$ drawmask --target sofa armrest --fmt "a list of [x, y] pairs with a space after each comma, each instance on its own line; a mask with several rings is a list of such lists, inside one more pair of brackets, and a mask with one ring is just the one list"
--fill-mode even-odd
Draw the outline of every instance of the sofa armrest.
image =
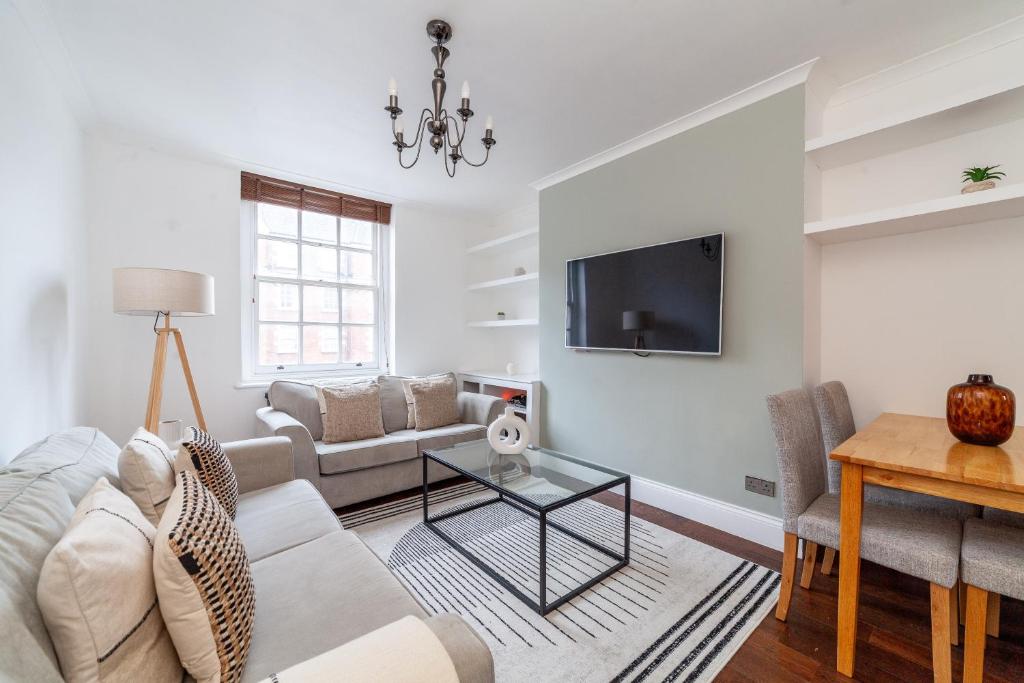
[[222, 447], [232, 466], [238, 481], [239, 493], [243, 493], [264, 488], [289, 481], [294, 479], [294, 468], [291, 442], [287, 437], [279, 437], [259, 438], [223, 443]]
[[502, 414], [506, 403], [502, 398], [485, 394], [466, 392], [458, 392], [457, 399], [461, 422], [467, 424], [477, 424], [486, 426], [490, 424]]
[[460, 683], [492, 683], [495, 679], [493, 659], [489, 647], [465, 620], [454, 614], [440, 614], [425, 619], [424, 622], [444, 646], [455, 667]]
[[432, 630], [417, 617], [407, 616], [317, 656], [270, 675], [264, 682], [289, 683], [334, 683], [342, 679], [348, 683], [377, 683], [381, 681], [392, 683], [460, 683], [460, 677], [444, 646]]
[[257, 409], [257, 433], [261, 436], [282, 436], [291, 439], [295, 478], [308, 479], [319, 492], [320, 486], [319, 463], [314, 443], [308, 430], [304, 425], [287, 413], [268, 407]]

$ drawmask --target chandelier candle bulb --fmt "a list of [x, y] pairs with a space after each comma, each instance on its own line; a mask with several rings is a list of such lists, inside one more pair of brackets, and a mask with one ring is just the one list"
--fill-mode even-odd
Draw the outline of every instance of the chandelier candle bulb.
[[493, 116], [487, 115], [485, 123], [485, 129], [488, 137], [492, 137], [493, 129]]
[[468, 81], [464, 81], [462, 85], [461, 94], [461, 98], [464, 100], [468, 100], [470, 97], [470, 87]]
[[396, 79], [393, 77], [389, 79], [388, 86], [388, 93], [389, 97], [397, 97], [397, 84]]

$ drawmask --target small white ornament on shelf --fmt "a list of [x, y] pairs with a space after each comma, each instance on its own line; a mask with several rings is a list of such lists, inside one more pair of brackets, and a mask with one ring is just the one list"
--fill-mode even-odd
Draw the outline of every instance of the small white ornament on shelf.
[[492, 449], [499, 454], [508, 455], [520, 454], [525, 451], [529, 444], [531, 436], [528, 424], [515, 414], [511, 406], [507, 406], [503, 414], [490, 424], [487, 430], [487, 437]]
[[514, 269], [514, 275], [517, 276], [522, 276], [526, 274], [526, 270], [523, 266], [519, 266]]

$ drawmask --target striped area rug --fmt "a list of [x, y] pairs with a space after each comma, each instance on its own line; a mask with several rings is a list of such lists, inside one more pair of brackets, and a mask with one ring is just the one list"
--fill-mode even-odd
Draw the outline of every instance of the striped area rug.
[[[458, 613], [477, 630], [493, 651], [498, 682], [590, 681], [711, 681], [778, 600], [779, 574], [635, 517], [631, 521], [631, 564], [543, 618], [422, 525], [422, 496], [412, 497], [339, 516], [345, 527], [356, 532], [405, 584], [429, 613]], [[441, 522], [443, 528], [534, 600], [539, 592], [538, 520], [505, 505], [490, 505]], [[549, 526], [547, 588], [549, 601], [570, 591], [614, 561]], [[624, 522], [622, 512], [588, 499], [560, 509], [553, 516], [554, 521], [611, 549], [621, 552]], [[465, 483], [430, 493], [430, 515], [495, 496], [476, 483]], [[542, 501], [553, 493], [526, 475], [513, 485], [520, 494]]]

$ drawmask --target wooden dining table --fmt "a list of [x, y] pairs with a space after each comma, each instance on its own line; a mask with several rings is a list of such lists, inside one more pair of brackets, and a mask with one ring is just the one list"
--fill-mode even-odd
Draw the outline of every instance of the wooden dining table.
[[837, 670], [845, 675], [853, 677], [854, 669], [859, 597], [861, 528], [863, 512], [863, 486], [873, 484], [1024, 513], [1024, 429], [1017, 430], [1008, 442], [996, 447], [971, 445], [958, 441], [949, 431], [944, 419], [898, 414], [885, 413], [830, 452], [830, 457], [842, 463], [840, 511], [840, 573], [837, 642]]

